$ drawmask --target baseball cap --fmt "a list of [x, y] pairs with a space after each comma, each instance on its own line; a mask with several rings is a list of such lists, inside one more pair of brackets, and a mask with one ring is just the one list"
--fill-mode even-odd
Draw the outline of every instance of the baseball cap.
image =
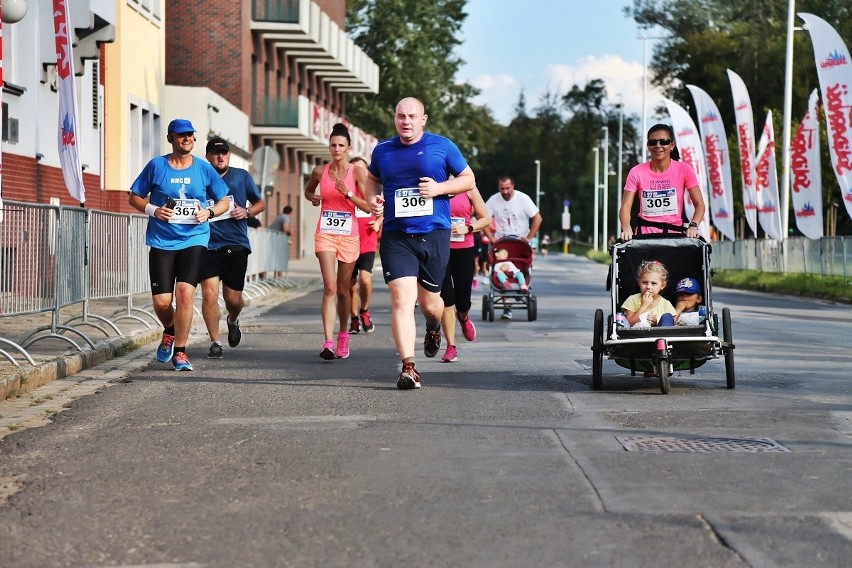
[[230, 147], [226, 140], [220, 137], [214, 137], [208, 141], [206, 148], [206, 153], [211, 153], [219, 151], [230, 152]]
[[701, 288], [698, 281], [692, 278], [687, 277], [680, 280], [677, 285], [676, 289], [676, 293], [697, 294], [701, 294]]
[[177, 133], [196, 132], [196, 130], [193, 126], [189, 120], [183, 119], [174, 119], [169, 123], [167, 131], [169, 133]]

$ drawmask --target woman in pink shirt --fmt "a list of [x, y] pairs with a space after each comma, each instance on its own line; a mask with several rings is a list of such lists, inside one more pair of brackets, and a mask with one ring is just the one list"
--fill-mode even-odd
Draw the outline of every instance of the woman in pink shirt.
[[649, 162], [638, 164], [630, 170], [625, 183], [619, 215], [622, 241], [630, 240], [634, 234], [631, 224], [631, 211], [635, 197], [638, 192], [640, 201], [637, 228], [637, 234], [659, 233], [669, 229], [679, 233], [683, 231], [684, 194], [688, 193], [695, 208], [685, 236], [695, 238], [699, 236], [698, 225], [704, 217], [705, 206], [696, 175], [690, 165], [680, 161], [672, 128], [664, 124], [658, 124], [651, 127], [648, 132], [647, 144], [651, 158]]
[[[324, 345], [319, 355], [326, 360], [349, 357], [349, 337], [347, 325], [351, 306], [350, 281], [354, 266], [359, 254], [359, 234], [355, 214], [356, 207], [365, 211], [369, 211], [369, 205], [363, 196], [366, 182], [365, 170], [348, 163], [348, 155], [351, 149], [351, 141], [347, 126], [337, 123], [332, 129], [329, 139], [329, 148], [332, 160], [329, 164], [316, 166], [313, 170], [304, 192], [306, 198], [315, 206], [321, 207], [315, 235], [315, 253], [319, 261], [324, 287], [321, 310], [324, 335]], [[339, 328], [336, 347], [332, 339], [336, 315], [339, 320]]]

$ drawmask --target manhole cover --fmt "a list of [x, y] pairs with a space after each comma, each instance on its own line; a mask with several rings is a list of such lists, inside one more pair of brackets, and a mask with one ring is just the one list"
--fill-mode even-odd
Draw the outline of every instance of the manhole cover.
[[791, 451], [770, 438], [750, 439], [724, 438], [712, 438], [700, 437], [692, 438], [641, 436], [616, 436], [626, 451], [707, 453], [712, 452], [745, 452], [749, 453], [768, 452], [789, 452]]

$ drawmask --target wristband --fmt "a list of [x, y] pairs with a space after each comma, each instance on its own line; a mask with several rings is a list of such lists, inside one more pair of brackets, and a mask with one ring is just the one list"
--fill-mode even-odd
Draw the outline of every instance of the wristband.
[[472, 234], [474, 231], [474, 229], [472, 224], [469, 224], [468, 226], [467, 224], [468, 234]]
[[155, 217], [155, 213], [158, 208], [158, 207], [150, 203], [147, 203], [144, 208], [144, 213], [151, 217]]

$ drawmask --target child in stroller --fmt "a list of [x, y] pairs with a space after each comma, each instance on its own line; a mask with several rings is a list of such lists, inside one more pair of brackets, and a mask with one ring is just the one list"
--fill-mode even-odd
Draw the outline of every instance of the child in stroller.
[[505, 287], [511, 278], [518, 286], [521, 291], [527, 292], [529, 288], [526, 282], [524, 274], [509, 258], [509, 251], [503, 248], [495, 250], [494, 255], [496, 262], [494, 269], [495, 276], [502, 287]]
[[509, 320], [513, 319], [512, 308], [527, 310], [528, 321], [535, 321], [537, 317], [537, 300], [532, 290], [531, 275], [533, 260], [533, 252], [529, 242], [520, 237], [506, 236], [494, 242], [489, 253], [489, 260], [491, 265], [489, 294], [483, 296], [483, 320], [494, 321], [494, 308], [503, 308], [503, 313], [499, 319]]

